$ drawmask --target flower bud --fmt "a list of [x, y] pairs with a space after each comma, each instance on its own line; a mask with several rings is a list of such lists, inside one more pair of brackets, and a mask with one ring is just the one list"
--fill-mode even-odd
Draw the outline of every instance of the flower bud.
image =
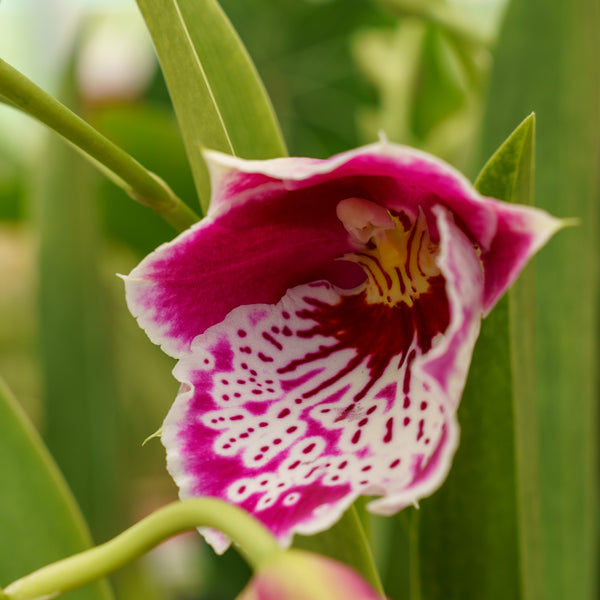
[[348, 566], [327, 557], [304, 551], [291, 550], [278, 555], [264, 567], [258, 570], [237, 600], [383, 600], [382, 596], [377, 592], [360, 576]]

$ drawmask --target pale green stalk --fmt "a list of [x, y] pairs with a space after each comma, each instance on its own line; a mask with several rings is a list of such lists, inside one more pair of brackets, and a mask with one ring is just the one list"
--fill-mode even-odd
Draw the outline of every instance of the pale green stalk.
[[175, 194], [160, 178], [146, 169], [132, 157], [105, 137], [46, 92], [0, 58], [0, 100], [19, 109], [43, 123], [59, 134], [85, 155], [106, 175], [114, 182], [121, 187], [135, 200], [151, 208], [177, 230], [182, 231], [198, 221], [199, 217], [184, 203]]
[[106, 543], [44, 567], [10, 584], [0, 595], [0, 600], [28, 600], [52, 598], [104, 576], [126, 564], [152, 548], [165, 539], [179, 532], [198, 527], [207, 527], [217, 529], [235, 541], [247, 562], [256, 570], [281, 551], [275, 540], [266, 528], [242, 509], [213, 498], [200, 498], [176, 502], [160, 509]]

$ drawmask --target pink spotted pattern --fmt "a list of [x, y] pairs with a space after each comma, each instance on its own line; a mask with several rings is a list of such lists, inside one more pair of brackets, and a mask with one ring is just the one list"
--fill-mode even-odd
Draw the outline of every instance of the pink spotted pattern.
[[[164, 424], [164, 444], [170, 445], [168, 430], [172, 421], [177, 429], [175, 444], [178, 450], [172, 470], [183, 468], [190, 482], [189, 495], [213, 494], [241, 505], [258, 516], [277, 534], [288, 539], [290, 522], [297, 524], [295, 530], [310, 534], [316, 517], [320, 522], [338, 515], [357, 494], [382, 494], [391, 486], [400, 490], [410, 485], [444, 439], [447, 424], [443, 406], [436, 400], [432, 386], [412, 375], [410, 367], [417, 354], [415, 339], [400, 354], [389, 356], [372, 381], [369, 363], [377, 354], [377, 347], [340, 346], [339, 339], [312, 332], [314, 313], [343, 304], [344, 300], [327, 282], [292, 289], [274, 310], [242, 307], [233, 311], [223, 323], [202, 335], [201, 345], [194, 344], [190, 357], [180, 361], [174, 374], [194, 388], [177, 399], [184, 409], [186, 427], [180, 429], [180, 414], [176, 408]], [[356, 377], [356, 371], [364, 372], [364, 378]]]

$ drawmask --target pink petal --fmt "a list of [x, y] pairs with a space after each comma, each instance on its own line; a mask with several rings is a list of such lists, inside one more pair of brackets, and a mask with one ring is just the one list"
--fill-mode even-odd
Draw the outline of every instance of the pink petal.
[[[309, 534], [328, 528], [359, 495], [383, 495], [370, 505], [371, 510], [387, 515], [435, 491], [446, 476], [458, 440], [455, 415], [481, 319], [483, 276], [480, 262], [471, 243], [444, 208], [434, 208], [441, 245], [439, 263], [443, 276], [431, 282], [432, 291], [419, 297], [413, 307], [366, 304], [361, 293], [348, 294], [324, 280], [291, 288], [276, 305], [259, 304], [236, 307], [224, 320], [193, 339], [190, 353], [180, 359], [173, 373], [183, 386], [163, 426], [162, 440], [167, 450], [168, 466], [184, 497], [209, 494], [240, 505], [267, 525], [285, 546], [295, 532]], [[215, 534], [208, 537], [219, 552], [228, 542]]]
[[237, 201], [237, 196], [249, 192], [258, 181], [267, 188], [281, 181], [288, 191], [310, 188], [326, 183], [345, 184], [351, 183], [363, 192], [345, 195], [366, 198], [391, 209], [402, 210], [408, 208], [429, 208], [438, 204], [446, 205], [478, 244], [486, 250], [490, 245], [496, 228], [496, 216], [484, 198], [476, 192], [471, 183], [453, 167], [431, 155], [412, 148], [383, 141], [339, 154], [324, 160], [291, 157], [260, 161], [247, 161], [215, 152], [207, 152], [207, 158], [211, 164], [211, 174], [215, 189], [211, 205], [215, 204], [217, 212]]
[[319, 279], [327, 279], [341, 286], [352, 288], [364, 279], [364, 273], [354, 264], [335, 260], [352, 248], [346, 231], [336, 216], [336, 204], [356, 188], [345, 185], [331, 191], [326, 184], [312, 190], [285, 191], [281, 183], [275, 195], [272, 190], [255, 189], [253, 196], [227, 208], [225, 213], [217, 211], [147, 257], [125, 279], [128, 306], [152, 341], [161, 345], [164, 351], [176, 357], [185, 353], [194, 337], [210, 326], [221, 321], [236, 305], [277, 302], [290, 287]]
[[481, 258], [485, 274], [484, 307], [484, 315], [488, 314], [501, 296], [515, 280], [529, 259], [560, 229], [564, 226], [564, 221], [558, 219], [539, 209], [524, 206], [505, 203], [490, 199], [485, 200], [497, 215], [498, 223], [492, 244], [488, 252], [484, 253]]

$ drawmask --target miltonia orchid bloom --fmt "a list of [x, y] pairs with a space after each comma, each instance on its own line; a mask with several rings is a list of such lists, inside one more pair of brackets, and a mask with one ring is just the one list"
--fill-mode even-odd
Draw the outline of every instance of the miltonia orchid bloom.
[[[384, 141], [323, 160], [300, 158], [248, 161], [213, 152], [206, 152], [213, 188], [209, 216], [147, 257], [125, 278], [128, 306], [150, 338], [178, 361], [173, 374], [183, 384], [162, 429], [168, 467], [184, 498], [208, 494], [241, 506], [267, 525], [284, 546], [295, 533], [310, 534], [329, 528], [360, 494], [379, 496], [367, 506], [375, 513], [390, 515], [432, 493], [445, 480], [458, 440], [457, 410], [482, 316], [488, 313], [525, 264], [562, 224], [541, 210], [481, 197], [461, 174], [432, 156]], [[219, 553], [229, 541], [215, 532], [205, 534]]]

